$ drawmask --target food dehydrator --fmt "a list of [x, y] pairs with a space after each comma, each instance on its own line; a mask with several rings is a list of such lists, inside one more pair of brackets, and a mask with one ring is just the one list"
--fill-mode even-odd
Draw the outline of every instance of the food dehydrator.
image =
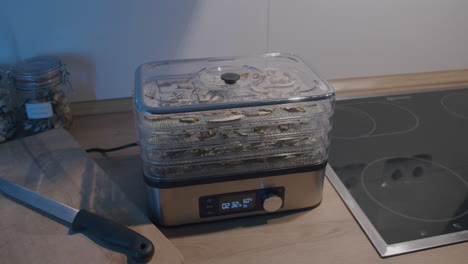
[[157, 224], [168, 226], [314, 207], [321, 201], [325, 167], [327, 162], [335, 94], [331, 85], [314, 70], [307, 66], [299, 57], [287, 54], [271, 53], [259, 56], [243, 57], [224, 57], [153, 62], [142, 64], [136, 72], [134, 107], [144, 170], [144, 178], [149, 190], [152, 218]]

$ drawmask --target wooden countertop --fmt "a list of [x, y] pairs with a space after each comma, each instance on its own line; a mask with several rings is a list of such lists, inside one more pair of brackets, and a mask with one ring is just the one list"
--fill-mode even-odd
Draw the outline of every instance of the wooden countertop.
[[[168, 264], [183, 263], [183, 256], [166, 237], [152, 224], [143, 211], [138, 208], [90, 157], [64, 129], [55, 129], [43, 133], [0, 144], [0, 177], [25, 187], [36, 192], [75, 208], [85, 209], [129, 227], [152, 241], [155, 247], [154, 257], [147, 264]], [[6, 195], [0, 194], [0, 263], [65, 263], [69, 264], [88, 263], [137, 263], [125, 255], [121, 249], [104, 242], [84, 229], [77, 232], [71, 230], [70, 225]]]
[[[465, 263], [468, 259], [468, 243], [462, 243], [381, 259], [330, 183], [326, 179], [324, 187], [322, 204], [315, 209], [298, 212], [288, 212], [277, 214], [251, 217], [171, 228], [159, 228], [184, 255], [186, 263], [214, 263], [218, 264], [239, 263], [327, 263], [410, 263], [414, 264]], [[93, 115], [101, 106], [96, 107], [86, 115], [76, 117], [70, 132], [83, 148], [97, 147], [109, 148], [137, 141], [132, 111], [124, 111], [128, 105], [128, 101], [120, 99], [113, 101], [125, 106], [120, 113], [110, 113]], [[92, 153], [91, 156], [141, 209], [146, 209], [146, 198], [141, 191], [143, 187], [139, 149], [136, 147], [105, 154]], [[461, 71], [416, 75], [427, 84], [418, 83], [411, 85], [416, 80], [403, 76], [375, 77], [394, 81], [400, 79], [398, 87], [386, 87], [376, 90], [370, 90], [373, 85], [367, 85], [368, 89], [358, 89], [350, 92], [346, 89], [366, 81], [354, 79], [334, 81], [339, 95], [349, 95], [383, 91], [406, 91], [403, 79], [407, 79], [408, 86], [416, 89], [440, 87], [459, 86], [468, 84], [468, 71]], [[378, 82], [373, 81], [377, 88]], [[88, 102], [79, 107], [84, 107]]]

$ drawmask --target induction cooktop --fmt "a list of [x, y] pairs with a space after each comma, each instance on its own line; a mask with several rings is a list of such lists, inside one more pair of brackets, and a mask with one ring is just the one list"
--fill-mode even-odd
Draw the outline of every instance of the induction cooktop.
[[380, 255], [385, 257], [414, 251], [468, 240], [468, 88], [454, 88], [365, 98], [343, 99], [336, 102], [327, 176]]

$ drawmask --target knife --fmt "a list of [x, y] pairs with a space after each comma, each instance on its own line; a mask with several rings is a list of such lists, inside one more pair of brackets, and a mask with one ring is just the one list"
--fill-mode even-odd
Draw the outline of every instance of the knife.
[[139, 262], [146, 262], [151, 260], [155, 250], [152, 242], [145, 237], [123, 225], [114, 222], [83, 209], [79, 210], [73, 208], [42, 195], [4, 179], [0, 177], [0, 191], [20, 201], [30, 205], [36, 208], [71, 224], [71, 229], [75, 231], [87, 230], [100, 239], [106, 242], [122, 249], [134, 259]]

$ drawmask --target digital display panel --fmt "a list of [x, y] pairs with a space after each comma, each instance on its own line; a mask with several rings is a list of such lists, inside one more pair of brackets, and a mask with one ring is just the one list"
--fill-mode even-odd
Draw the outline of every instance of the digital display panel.
[[240, 194], [221, 197], [220, 196], [218, 201], [219, 206], [219, 212], [225, 212], [238, 211], [254, 209], [256, 204], [256, 193], [243, 193], [245, 194]]
[[274, 187], [276, 188], [261, 189], [232, 193], [225, 193], [200, 197], [199, 200], [199, 211], [200, 217], [210, 217], [227, 215], [232, 214], [240, 214], [246, 212], [258, 211], [263, 210], [262, 201], [262, 197], [268, 196], [269, 194], [273, 194], [279, 196], [284, 200], [284, 187]]

